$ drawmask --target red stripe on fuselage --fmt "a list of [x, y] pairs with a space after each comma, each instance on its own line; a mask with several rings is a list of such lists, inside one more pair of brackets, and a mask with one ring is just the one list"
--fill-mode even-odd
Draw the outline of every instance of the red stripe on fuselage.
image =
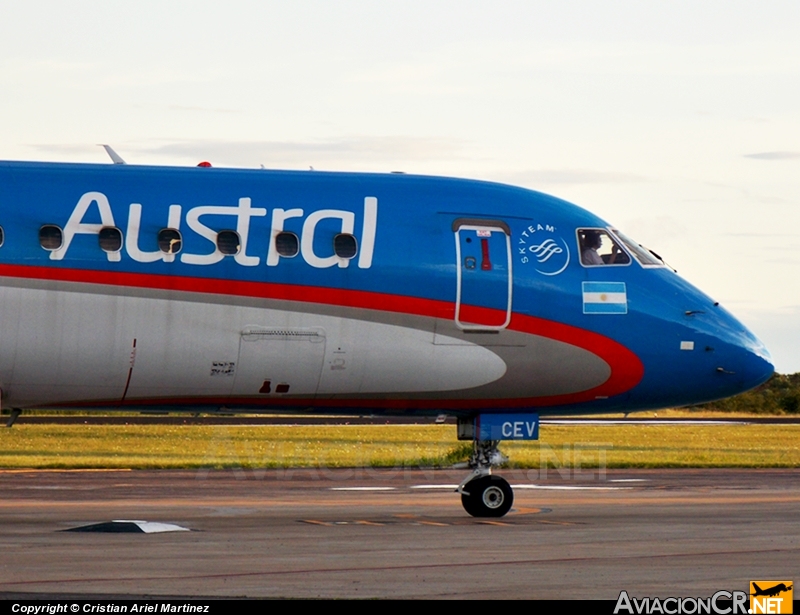
[[[454, 302], [348, 289], [165, 275], [0, 264], [0, 276], [18, 278], [94, 284], [279, 300], [375, 310], [451, 320], [456, 316]], [[387, 408], [437, 408], [448, 409], [532, 407], [581, 403], [624, 393], [640, 382], [644, 373], [643, 364], [633, 352], [617, 342], [603, 335], [577, 327], [514, 312], [508, 329], [551, 339], [576, 346], [597, 355], [609, 365], [612, 375], [602, 384], [586, 391], [562, 395], [526, 398], [456, 400], [438, 399], [379, 399], [379, 406]], [[259, 406], [308, 406], [308, 399], [213, 398], [182, 398], [178, 399], [130, 400], [131, 405], [245, 404]], [[376, 407], [376, 399], [334, 399], [314, 398], [313, 405], [328, 407]], [[505, 311], [470, 305], [470, 312], [479, 323], [496, 321], [500, 313], [505, 320]], [[85, 406], [108, 404], [81, 402]]]

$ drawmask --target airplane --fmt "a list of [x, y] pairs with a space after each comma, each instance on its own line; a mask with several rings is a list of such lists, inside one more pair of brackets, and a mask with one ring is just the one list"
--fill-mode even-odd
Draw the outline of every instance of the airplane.
[[787, 587], [784, 583], [780, 583], [770, 588], [764, 589], [763, 590], [753, 581], [753, 586], [757, 592], [750, 594], [755, 597], [760, 596], [766, 596], [773, 597], [781, 593], [791, 590], [794, 587], [791, 585]]
[[728, 397], [760, 385], [774, 373], [765, 345], [718, 303], [681, 278], [656, 255], [585, 209], [537, 191], [485, 181], [401, 174], [225, 169], [202, 164], [186, 168], [131, 165], [112, 155], [114, 164], [0, 162], [0, 382], [2, 404], [11, 410], [10, 426], [22, 410], [32, 408], [124, 410], [263, 412], [455, 416], [459, 440], [472, 440], [471, 471], [458, 488], [465, 511], [476, 517], [502, 517], [512, 508], [513, 489], [491, 469], [503, 461], [499, 441], [537, 439], [540, 415], [589, 414], [683, 406]]

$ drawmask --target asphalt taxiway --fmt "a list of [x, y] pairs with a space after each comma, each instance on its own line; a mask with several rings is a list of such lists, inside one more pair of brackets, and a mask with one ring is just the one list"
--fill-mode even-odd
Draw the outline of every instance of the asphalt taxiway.
[[[514, 510], [502, 519], [471, 519], [452, 490], [465, 471], [410, 469], [311, 469], [299, 470], [99, 471], [0, 471], [0, 598], [196, 596], [201, 597], [308, 597], [616, 599], [621, 589], [638, 596], [709, 596], [719, 590], [747, 590], [750, 579], [797, 579], [800, 575], [800, 476], [796, 470], [611, 470], [561, 474], [554, 470], [508, 470], [500, 472], [515, 488]], [[62, 531], [83, 525], [119, 519], [177, 524], [194, 531], [162, 533], [79, 533]]]

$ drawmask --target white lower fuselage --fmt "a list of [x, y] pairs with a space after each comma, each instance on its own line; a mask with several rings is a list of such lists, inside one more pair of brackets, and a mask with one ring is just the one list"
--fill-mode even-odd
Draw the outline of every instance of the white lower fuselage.
[[602, 359], [583, 349], [551, 339], [513, 331], [475, 333], [460, 331], [451, 320], [352, 308], [169, 291], [143, 291], [89, 284], [7, 281], [0, 291], [2, 309], [0, 366], [5, 406], [43, 407], [65, 403], [107, 407], [168, 406], [284, 408], [370, 406], [369, 400], [406, 399], [409, 407], [435, 408], [438, 399], [448, 408], [468, 390], [475, 399], [495, 400], [572, 394], [596, 387], [609, 379], [609, 367]]

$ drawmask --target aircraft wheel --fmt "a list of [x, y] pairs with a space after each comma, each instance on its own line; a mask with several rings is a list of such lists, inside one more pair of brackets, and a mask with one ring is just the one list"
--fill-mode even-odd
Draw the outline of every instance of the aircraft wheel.
[[470, 495], [462, 494], [462, 504], [466, 512], [474, 517], [502, 517], [510, 510], [513, 503], [513, 490], [506, 480], [498, 476], [489, 475], [472, 480], [463, 487]]

